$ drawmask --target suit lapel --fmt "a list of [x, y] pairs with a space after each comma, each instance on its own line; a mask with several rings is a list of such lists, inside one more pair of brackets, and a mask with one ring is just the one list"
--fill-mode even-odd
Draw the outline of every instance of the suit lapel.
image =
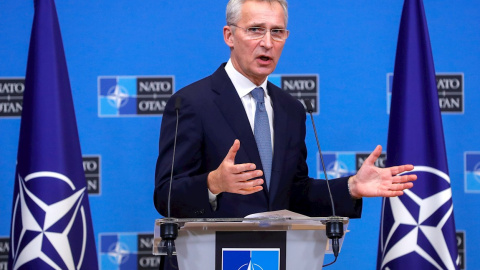
[[[252, 130], [242, 102], [235, 89], [230, 79], [224, 69], [224, 64], [212, 75], [212, 89], [217, 95], [215, 98], [214, 103], [217, 105], [223, 116], [240, 141], [240, 148], [239, 152], [244, 152], [249, 161], [257, 165], [257, 169], [263, 170], [260, 157]], [[265, 195], [268, 196], [266, 185], [264, 182], [263, 186]]]
[[[272, 204], [277, 193], [279, 186], [282, 185], [281, 180], [283, 162], [285, 157], [287, 144], [288, 144], [288, 122], [289, 118], [284, 107], [285, 105], [280, 95], [278, 95], [273, 89], [277, 87], [269, 82], [267, 86], [269, 90], [269, 94], [272, 100], [273, 105], [274, 117], [274, 154], [272, 164], [272, 174], [271, 178], [269, 194], [271, 199], [268, 201]], [[276, 90], [283, 91], [278, 89]]]

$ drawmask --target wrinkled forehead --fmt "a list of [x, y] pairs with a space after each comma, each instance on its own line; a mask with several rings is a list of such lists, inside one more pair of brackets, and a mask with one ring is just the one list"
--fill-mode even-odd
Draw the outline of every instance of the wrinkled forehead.
[[239, 22], [241, 15], [241, 10], [243, 5], [248, 2], [261, 2], [271, 4], [278, 4], [282, 7], [284, 16], [284, 23], [285, 27], [287, 26], [288, 22], [288, 4], [286, 0], [229, 0], [229, 1], [226, 7], [226, 19], [227, 25], [232, 24], [236, 24]]
[[241, 9], [240, 16], [238, 23], [247, 26], [257, 26], [271, 28], [286, 28], [285, 15], [283, 8], [278, 2], [274, 1], [263, 1], [251, 0], [245, 2]]

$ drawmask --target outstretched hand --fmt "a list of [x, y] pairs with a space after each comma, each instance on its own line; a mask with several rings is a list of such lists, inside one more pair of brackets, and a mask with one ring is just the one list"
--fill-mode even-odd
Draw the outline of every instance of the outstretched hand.
[[240, 147], [240, 140], [235, 140], [232, 146], [224, 159], [217, 169], [209, 173], [207, 181], [209, 190], [213, 193], [216, 194], [223, 192], [235, 193], [245, 195], [251, 194], [262, 190], [263, 179], [260, 179], [250, 180], [264, 175], [261, 170], [256, 170], [256, 165], [252, 163], [239, 164], [235, 164], [235, 157]]
[[382, 148], [379, 144], [364, 162], [363, 164], [356, 174], [349, 179], [349, 185], [351, 196], [355, 198], [370, 197], [394, 197], [403, 195], [403, 190], [413, 188], [413, 183], [411, 182], [416, 180], [417, 176], [413, 174], [405, 175], [397, 175], [399, 174], [410, 171], [414, 169], [414, 165], [403, 165], [386, 168], [379, 168], [374, 165], [375, 162], [381, 154]]

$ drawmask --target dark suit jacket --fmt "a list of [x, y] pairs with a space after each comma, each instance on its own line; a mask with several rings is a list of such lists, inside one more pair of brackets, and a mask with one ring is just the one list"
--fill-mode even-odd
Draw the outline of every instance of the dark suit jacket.
[[[176, 113], [174, 108], [176, 97], [181, 97], [181, 107], [179, 111], [179, 123], [171, 201], [171, 215], [178, 218], [225, 217], [243, 217], [249, 214], [260, 212], [287, 209], [310, 216], [328, 216], [332, 214], [328, 192], [325, 181], [308, 178], [308, 168], [306, 163], [307, 151], [305, 143], [305, 125], [306, 115], [303, 105], [287, 93], [269, 82], [267, 88], [273, 104], [274, 118], [274, 152], [270, 189], [265, 186], [262, 191], [249, 195], [241, 195], [223, 192], [217, 198], [217, 208], [214, 212], [208, 200], [207, 183], [207, 174], [218, 168], [235, 140], [240, 139], [240, 148], [236, 156], [235, 164], [254, 162], [259, 170], [263, 169], [252, 130], [240, 99], [222, 64], [212, 75], [183, 88], [173, 95], [166, 106], [162, 121], [159, 148], [159, 155], [156, 167], [154, 201], [156, 208], [163, 216], [167, 216], [167, 201], [175, 131]], [[347, 178], [341, 178], [330, 182], [336, 206], [336, 214], [341, 216], [360, 217], [362, 200], [352, 200], [348, 191]]]

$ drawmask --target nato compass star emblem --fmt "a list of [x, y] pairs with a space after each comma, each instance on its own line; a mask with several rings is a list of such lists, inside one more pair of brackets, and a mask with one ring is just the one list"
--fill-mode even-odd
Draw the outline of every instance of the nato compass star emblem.
[[480, 183], [480, 162], [478, 163], [477, 163], [474, 169], [473, 174], [476, 181]]
[[110, 261], [118, 265], [122, 264], [128, 260], [130, 253], [129, 249], [128, 248], [124, 243], [120, 242], [116, 242], [110, 246], [108, 254]]
[[252, 259], [250, 257], [250, 260], [248, 264], [245, 264], [240, 267], [239, 270], [264, 270], [261, 266], [255, 263], [252, 263]]
[[349, 171], [347, 166], [346, 165], [346, 164], [341, 161], [335, 160], [334, 162], [329, 164], [327, 167], [327, 174], [333, 178], [339, 178], [348, 174]]
[[400, 197], [385, 198], [382, 207], [383, 217], [380, 234], [380, 242], [383, 262], [380, 269], [389, 269], [388, 263], [401, 257], [412, 255], [423, 258], [428, 265], [434, 269], [456, 269], [454, 262], [460, 258], [452, 258], [452, 256], [444, 233], [448, 234], [450, 223], [453, 218], [453, 214], [452, 193], [450, 187], [450, 179], [448, 175], [437, 169], [425, 166], [415, 166], [414, 172], [418, 174], [433, 174], [435, 179], [442, 182], [439, 185], [445, 188], [433, 191], [437, 193], [419, 195], [410, 190], [404, 191], [405, 195]]
[[109, 89], [107, 96], [108, 101], [113, 107], [117, 108], [117, 109], [126, 105], [128, 101], [128, 92], [124, 87], [117, 84], [113, 87]]
[[222, 263], [221, 268], [224, 269], [251, 270], [280, 270], [280, 248], [222, 248]]
[[323, 160], [325, 167], [326, 172], [324, 172], [324, 167], [322, 163], [322, 158], [317, 151], [317, 178], [321, 179], [325, 178], [324, 174], [326, 173], [329, 178], [338, 178], [348, 176], [356, 173], [357, 154], [353, 152], [323, 152]]
[[[87, 243], [87, 225], [84, 207], [81, 203], [85, 192], [85, 187], [77, 191], [72, 181], [64, 175], [54, 172], [44, 172], [31, 173], [24, 178], [18, 175], [19, 192], [14, 201], [11, 246], [13, 257], [13, 270], [17, 269], [30, 262], [39, 260], [53, 269], [80, 269], [82, 265]], [[29, 189], [29, 185], [42, 188], [43, 193], [48, 193], [48, 188], [54, 185], [66, 185], [72, 190], [71, 194], [49, 194], [53, 196], [64, 195], [59, 200], [50, 198], [42, 194], [35, 194], [33, 188]], [[70, 247], [70, 241], [81, 244], [81, 249]], [[69, 233], [75, 228], [75, 234]]]

